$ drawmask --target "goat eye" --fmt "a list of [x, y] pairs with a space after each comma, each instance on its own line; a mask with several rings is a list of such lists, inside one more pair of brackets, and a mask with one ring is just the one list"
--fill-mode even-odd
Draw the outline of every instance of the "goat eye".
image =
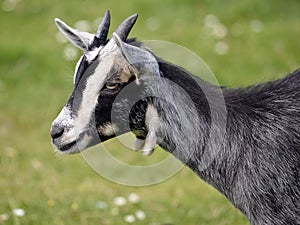
[[109, 84], [110, 83], [106, 84], [106, 88], [110, 90], [112, 90], [118, 87], [120, 85], [117, 83], [113, 83]]

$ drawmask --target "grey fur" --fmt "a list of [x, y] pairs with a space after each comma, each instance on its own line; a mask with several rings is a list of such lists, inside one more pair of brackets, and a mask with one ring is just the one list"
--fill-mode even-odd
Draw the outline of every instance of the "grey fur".
[[[282, 79], [261, 85], [254, 86], [244, 89], [223, 89], [227, 112], [226, 135], [221, 134], [222, 122], [216, 127], [209, 126], [209, 111], [208, 104], [203, 104], [197, 108], [199, 121], [194, 119], [198, 117], [189, 110], [189, 106], [182, 102], [174, 103], [177, 107], [176, 113], [183, 115], [184, 124], [192, 123], [185, 130], [191, 130], [187, 137], [184, 132], [179, 130], [180, 121], [174, 115], [174, 109], [168, 109], [167, 105], [159, 102], [157, 104], [162, 113], [164, 131], [167, 135], [167, 141], [160, 144], [174, 155], [174, 147], [179, 150], [175, 156], [184, 162], [189, 155], [187, 165], [203, 179], [212, 185], [225, 195], [230, 201], [246, 215], [253, 225], [292, 225], [300, 224], [300, 83], [300, 69]], [[185, 74], [191, 75], [165, 62], [160, 63], [162, 74], [180, 85], [185, 82]], [[187, 90], [190, 96], [197, 95], [198, 90], [194, 89], [191, 81]], [[209, 127], [214, 130], [213, 136], [209, 136], [205, 130]], [[209, 157], [202, 158], [207, 152], [214, 157], [211, 161]], [[215, 87], [208, 85], [213, 94]], [[203, 170], [202, 163], [209, 165]], [[195, 106], [200, 105], [195, 101]], [[170, 95], [166, 91], [164, 95]], [[184, 114], [179, 110], [185, 110]], [[210, 163], [206, 163], [207, 158]]]

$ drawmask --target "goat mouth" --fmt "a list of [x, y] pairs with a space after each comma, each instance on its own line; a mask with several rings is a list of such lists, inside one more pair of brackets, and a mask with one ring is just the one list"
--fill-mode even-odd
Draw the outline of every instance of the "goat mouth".
[[69, 153], [71, 154], [72, 153], [76, 153], [80, 152], [80, 144], [84, 136], [84, 134], [81, 134], [77, 139], [66, 144], [62, 145], [56, 145], [54, 144], [58, 151], [59, 150], [61, 152], [69, 154]]
[[76, 141], [71, 142], [60, 147], [59, 146], [59, 150], [63, 152], [69, 150], [70, 149], [75, 145], [77, 145], [75, 144], [79, 141], [78, 140], [74, 140]]
[[75, 140], [73, 139], [69, 140], [69, 142], [65, 141], [63, 144], [62, 141], [57, 140], [59, 141], [52, 140], [52, 143], [55, 148], [61, 153], [66, 154], [74, 154], [79, 153], [86, 149], [87, 148], [97, 144], [100, 142], [98, 135], [94, 136], [93, 133], [90, 132], [90, 130], [84, 130]]

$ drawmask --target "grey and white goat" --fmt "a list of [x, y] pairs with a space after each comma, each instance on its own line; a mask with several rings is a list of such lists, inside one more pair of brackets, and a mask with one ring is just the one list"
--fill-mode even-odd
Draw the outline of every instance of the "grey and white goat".
[[[77, 153], [89, 147], [129, 131], [133, 132], [137, 138], [135, 148], [144, 150], [144, 154], [151, 154], [156, 144], [173, 154], [203, 179], [221, 192], [239, 209], [244, 213], [253, 225], [300, 225], [300, 69], [281, 79], [241, 89], [220, 88], [196, 77], [182, 68], [160, 59], [134, 39], [126, 39], [137, 18], [135, 14], [124, 21], [114, 33], [112, 38], [108, 41], [107, 36], [110, 23], [110, 15], [107, 11], [99, 28], [95, 35], [73, 29], [60, 20], [56, 19], [57, 26], [68, 39], [85, 52], [77, 64], [74, 79], [74, 90], [67, 103], [53, 123], [51, 129], [52, 143], [62, 153]], [[222, 98], [219, 97], [221, 90]]]

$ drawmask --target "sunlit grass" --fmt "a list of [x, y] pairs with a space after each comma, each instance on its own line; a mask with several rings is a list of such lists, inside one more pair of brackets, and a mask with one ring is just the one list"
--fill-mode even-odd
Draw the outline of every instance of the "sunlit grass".
[[[64, 54], [65, 44], [58, 42], [56, 36], [57, 30], [54, 24], [54, 17], [60, 17], [72, 25], [81, 20], [93, 21], [104, 13], [107, 8], [112, 10], [112, 31], [128, 15], [137, 12], [141, 15], [131, 35], [143, 40], [161, 40], [174, 42], [192, 50], [206, 62], [216, 75], [221, 85], [243, 86], [260, 81], [274, 79], [288, 73], [299, 66], [300, 57], [299, 53], [300, 43], [296, 37], [300, 37], [299, 14], [300, 2], [296, 0], [287, 2], [278, 0], [272, 1], [199, 1], [195, 0], [185, 1], [178, 0], [170, 1], [143, 1], [139, 0], [127, 1], [47, 1], [27, 0], [29, 1], [2, 0], [0, 11], [0, 136], [0, 224], [121, 224], [130, 223], [134, 217], [134, 224], [196, 224], [220, 224], [247, 224], [246, 219], [218, 192], [203, 182], [186, 167], [170, 179], [160, 184], [144, 187], [129, 187], [110, 182], [93, 171], [84, 161], [80, 155], [66, 156], [57, 156], [50, 145], [49, 126], [67, 99], [72, 87], [73, 61], [65, 61]], [[128, 163], [143, 165], [164, 159], [168, 154], [160, 150], [154, 153], [153, 157], [145, 158], [119, 146], [118, 139], [107, 143], [112, 154]], [[207, 26], [204, 19], [213, 14], [218, 20], [217, 24]], [[139, 197], [139, 201], [134, 203], [129, 200], [133, 192]], [[126, 200], [126, 204], [115, 205], [117, 196]], [[144, 212], [145, 216], [142, 220], [138, 219], [138, 212]]]

